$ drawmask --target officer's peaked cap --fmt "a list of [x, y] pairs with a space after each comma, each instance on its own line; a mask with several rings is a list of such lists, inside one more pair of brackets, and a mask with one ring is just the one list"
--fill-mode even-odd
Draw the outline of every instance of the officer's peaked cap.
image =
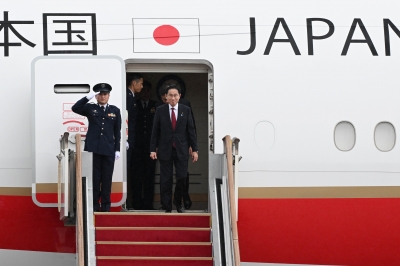
[[96, 92], [102, 92], [102, 91], [106, 92], [110, 92], [112, 89], [111, 85], [110, 85], [106, 83], [100, 83], [96, 84], [93, 88], [93, 91]]

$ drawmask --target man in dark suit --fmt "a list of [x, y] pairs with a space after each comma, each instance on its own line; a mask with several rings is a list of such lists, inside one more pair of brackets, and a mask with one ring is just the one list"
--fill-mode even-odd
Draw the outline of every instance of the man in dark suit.
[[[190, 175], [188, 171], [187, 174], [184, 180], [184, 187], [182, 195], [183, 203], [185, 209], [190, 209], [191, 205], [192, 207], [192, 202], [189, 193], [189, 179]], [[172, 86], [170, 85], [178, 86], [180, 86], [174, 83], [170, 83], [172, 84], [165, 84], [160, 88], [159, 93], [161, 100], [156, 103], [155, 107], [157, 108], [162, 105], [166, 103], [167, 103], [167, 97], [165, 91], [167, 86]], [[197, 137], [197, 134], [196, 125], [194, 116], [190, 101], [187, 100], [183, 98], [181, 98], [181, 93], [180, 95], [179, 104], [182, 104], [189, 107], [191, 111], [194, 126], [196, 134]], [[192, 151], [192, 147], [189, 147], [189, 155], [191, 156]]]
[[157, 108], [153, 126], [150, 148], [150, 157], [154, 160], [159, 158], [160, 162], [160, 184], [162, 208], [167, 212], [171, 212], [172, 208], [173, 165], [175, 165], [176, 175], [176, 185], [173, 202], [176, 207], [178, 212], [182, 212], [182, 195], [184, 188], [184, 180], [187, 174], [189, 151], [189, 147], [192, 147], [192, 162], [198, 161], [198, 150], [195, 130], [194, 128], [193, 119], [190, 108], [182, 104], [178, 104], [180, 96], [180, 89], [175, 85], [166, 86], [166, 92], [168, 103]]
[[[87, 131], [84, 150], [93, 153], [93, 206], [95, 211], [109, 212], [111, 203], [110, 198], [114, 165], [115, 160], [120, 158], [121, 121], [120, 109], [115, 106], [107, 104], [108, 102], [112, 88], [109, 84], [103, 83], [99, 83], [93, 87], [94, 93], [91, 93], [77, 102], [72, 107], [72, 111], [83, 116], [86, 116], [89, 122], [89, 126]], [[94, 97], [96, 96], [97, 104], [87, 104]], [[101, 209], [99, 202], [101, 197]]]
[[126, 208], [130, 209], [134, 208], [133, 203], [133, 181], [132, 183], [133, 175], [133, 169], [132, 167], [133, 163], [133, 159], [132, 154], [134, 149], [135, 137], [135, 124], [136, 118], [139, 108], [136, 102], [137, 98], [134, 96], [142, 91], [143, 85], [143, 79], [141, 75], [136, 73], [131, 75], [128, 81], [128, 87], [126, 93], [126, 107], [128, 119], [128, 139], [126, 144], [127, 152], [127, 195]]
[[151, 100], [151, 83], [147, 81], [144, 81], [143, 88], [140, 93], [136, 104], [138, 107], [138, 112], [136, 117], [135, 134], [135, 141], [133, 153], [133, 207], [136, 209], [153, 210], [155, 167], [156, 161], [149, 158], [150, 146], [150, 142], [154, 118], [156, 110], [155, 105], [155, 101]]

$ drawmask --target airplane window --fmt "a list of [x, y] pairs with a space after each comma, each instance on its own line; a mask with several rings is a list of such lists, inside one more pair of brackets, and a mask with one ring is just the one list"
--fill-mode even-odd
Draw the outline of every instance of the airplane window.
[[342, 121], [336, 125], [334, 132], [334, 141], [337, 148], [342, 151], [349, 151], [355, 146], [356, 136], [355, 129], [353, 125], [349, 122], [345, 121]]
[[90, 85], [88, 84], [55, 84], [54, 87], [54, 92], [58, 94], [73, 93], [89, 93], [90, 91]]
[[391, 123], [387, 122], [381, 122], [375, 127], [374, 138], [375, 144], [377, 148], [381, 151], [386, 152], [391, 150], [394, 148], [396, 141], [396, 134], [394, 126]]
[[258, 122], [255, 128], [255, 134], [254, 136], [256, 144], [259, 148], [264, 150], [268, 149], [272, 147], [275, 141], [275, 130], [273, 124], [267, 121], [262, 121]]

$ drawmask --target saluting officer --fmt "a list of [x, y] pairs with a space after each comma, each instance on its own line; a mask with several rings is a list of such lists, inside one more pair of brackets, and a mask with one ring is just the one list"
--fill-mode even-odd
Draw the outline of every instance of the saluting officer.
[[[81, 99], [72, 106], [72, 110], [76, 113], [87, 117], [89, 124], [88, 131], [86, 135], [85, 146], [84, 150], [93, 153], [93, 206], [95, 211], [109, 212], [111, 203], [110, 199], [114, 161], [120, 158], [121, 121], [120, 109], [115, 106], [108, 104], [109, 99], [112, 88], [108, 83], [99, 83], [92, 88], [94, 92]], [[94, 96], [97, 100], [97, 104], [92, 103], [87, 104]], [[99, 202], [101, 197], [101, 209]]]

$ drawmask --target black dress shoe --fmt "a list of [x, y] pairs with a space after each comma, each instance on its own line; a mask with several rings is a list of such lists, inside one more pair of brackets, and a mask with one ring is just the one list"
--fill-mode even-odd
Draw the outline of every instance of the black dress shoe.
[[165, 213], [171, 213], [171, 210], [166, 210]]
[[185, 209], [190, 209], [191, 205], [192, 207], [192, 202], [189, 198], [189, 200], [184, 200], [184, 205]]
[[174, 199], [173, 203], [176, 207], [178, 213], [183, 213], [182, 205], [177, 203]]

